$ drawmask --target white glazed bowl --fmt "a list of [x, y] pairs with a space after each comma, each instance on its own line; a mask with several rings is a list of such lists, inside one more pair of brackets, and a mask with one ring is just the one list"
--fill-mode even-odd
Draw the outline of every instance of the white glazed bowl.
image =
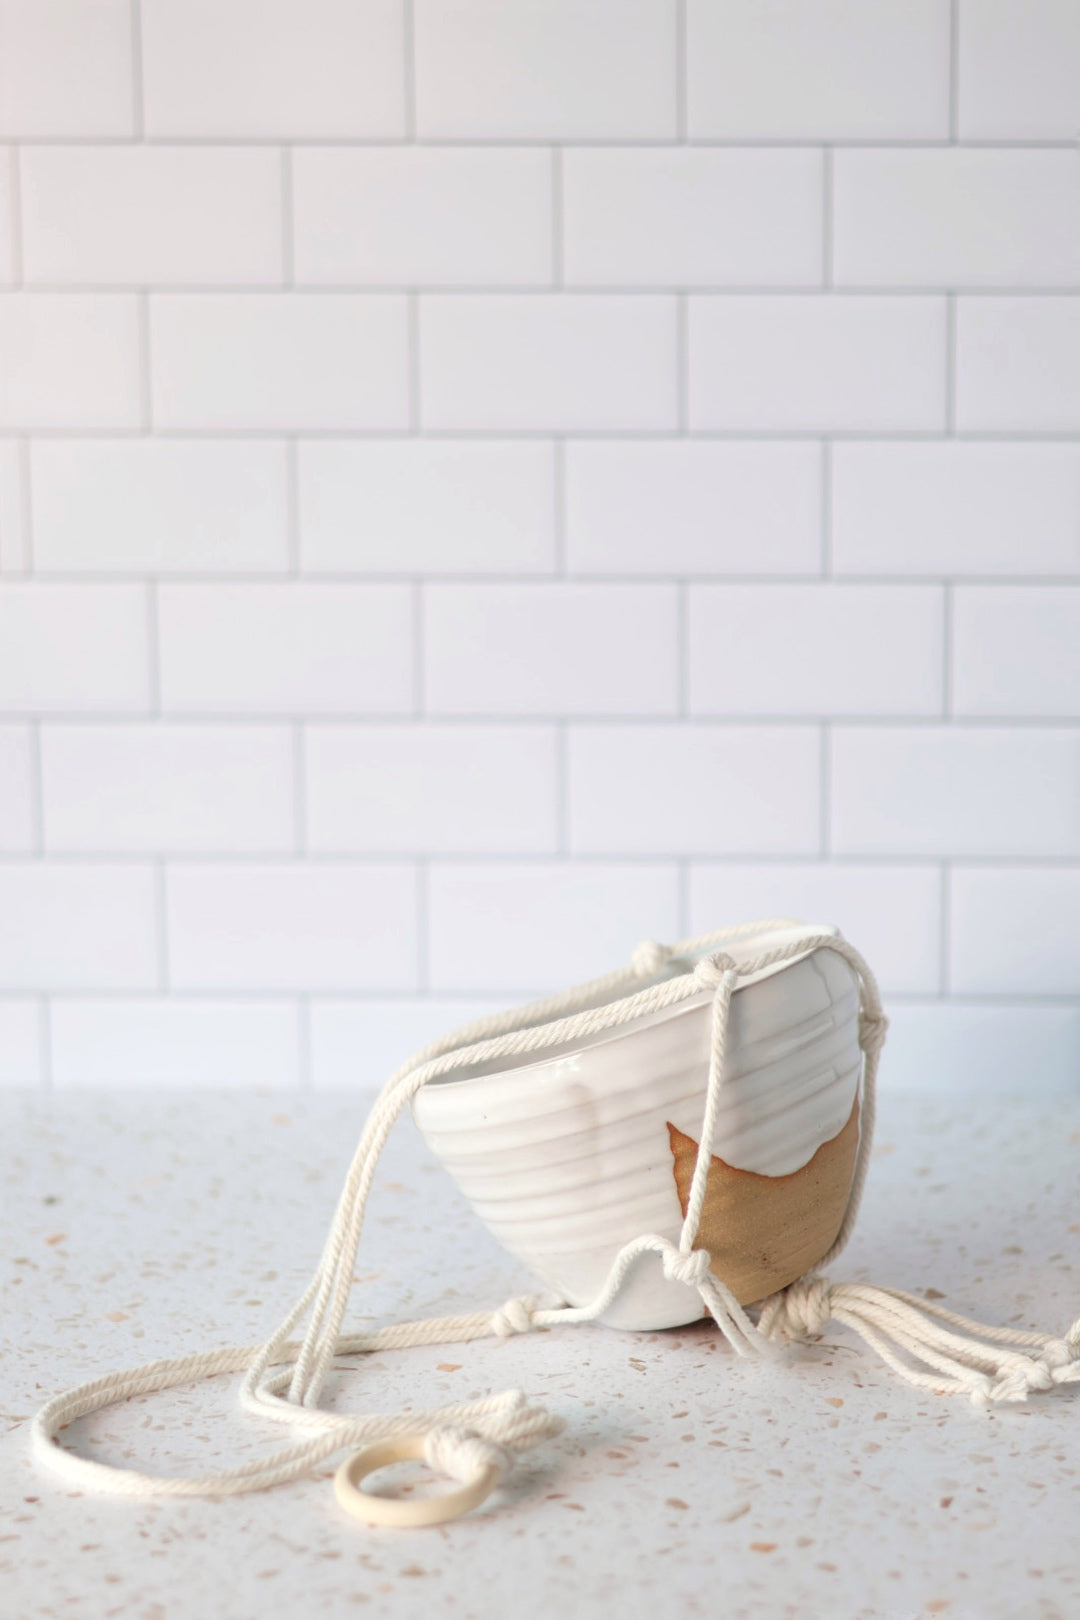
[[[683, 1218], [675, 1167], [676, 1143], [693, 1157], [700, 1132], [708, 1070], [712, 992], [704, 991], [677, 1006], [543, 1055], [461, 1067], [422, 1087], [412, 1104], [419, 1129], [494, 1235], [564, 1300], [579, 1306], [596, 1297], [620, 1248], [640, 1234], [655, 1233], [677, 1242]], [[820, 948], [743, 981], [733, 994], [720, 1111], [712, 1146], [716, 1176], [723, 1182], [724, 1260], [700, 1227], [699, 1242], [714, 1253], [713, 1267], [747, 1304], [784, 1285], [819, 1261], [835, 1239], [847, 1202], [858, 1134], [857, 1110], [862, 1054], [858, 1042], [859, 993], [855, 974], [839, 954]], [[682, 1325], [703, 1315], [699, 1293], [663, 1276], [659, 1255], [642, 1254], [604, 1320], [613, 1325], [647, 1330]], [[737, 963], [793, 938], [795, 930], [777, 929], [724, 946]], [[791, 1198], [801, 1199], [801, 1214], [791, 1216]], [[807, 1199], [815, 1217], [805, 1227]], [[693, 959], [676, 965], [690, 972]]]

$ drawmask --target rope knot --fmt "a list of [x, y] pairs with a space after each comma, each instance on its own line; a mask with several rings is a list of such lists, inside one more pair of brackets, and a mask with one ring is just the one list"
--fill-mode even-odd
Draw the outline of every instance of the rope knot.
[[662, 1259], [664, 1275], [667, 1279], [699, 1289], [709, 1273], [711, 1262], [711, 1255], [707, 1249], [697, 1249], [687, 1253], [671, 1248], [665, 1248]]
[[514, 1335], [528, 1332], [532, 1325], [533, 1302], [526, 1297], [514, 1297], [508, 1300], [493, 1313], [491, 1320], [491, 1331], [500, 1338], [508, 1338]]
[[1073, 1348], [1067, 1339], [1051, 1339], [1044, 1348], [1041, 1360], [1052, 1374], [1080, 1363], [1080, 1346]]
[[652, 939], [640, 942], [631, 956], [631, 969], [638, 976], [643, 978], [654, 977], [664, 972], [668, 965], [672, 952], [670, 947]]
[[736, 962], [724, 952], [717, 951], [700, 959], [695, 967], [693, 976], [696, 984], [703, 989], [715, 989], [719, 987], [727, 974], [736, 972]]
[[1041, 1360], [1035, 1360], [1022, 1367], [1009, 1369], [991, 1383], [988, 1379], [989, 1387], [984, 1398], [975, 1393], [972, 1398], [977, 1406], [988, 1403], [1022, 1402], [1034, 1391], [1051, 1389], [1054, 1381], [1049, 1370]]
[[490, 1468], [495, 1470], [500, 1480], [509, 1472], [513, 1464], [513, 1456], [507, 1449], [484, 1437], [475, 1430], [443, 1425], [429, 1430], [424, 1442], [424, 1459], [429, 1468], [465, 1483], [470, 1483]]
[[775, 1296], [776, 1310], [769, 1313], [768, 1336], [779, 1336], [792, 1340], [819, 1337], [831, 1318], [831, 1287], [826, 1277], [801, 1278], [790, 1285], [780, 1294]]
[[994, 1385], [992, 1399], [1022, 1401], [1032, 1392], [1049, 1390], [1060, 1384], [1080, 1380], [1080, 1359], [1068, 1340], [1050, 1339], [1045, 1343], [1039, 1356], [1031, 1359], [1026, 1365], [1009, 1369]]

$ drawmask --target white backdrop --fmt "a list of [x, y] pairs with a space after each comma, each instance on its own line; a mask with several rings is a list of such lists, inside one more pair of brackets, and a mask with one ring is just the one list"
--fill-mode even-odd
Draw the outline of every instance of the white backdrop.
[[447, 0], [0, 0], [0, 1072], [14, 1083], [173, 1082], [327, 1085], [369, 1080], [458, 1017], [612, 966], [636, 944], [779, 911], [836, 920], [879, 968], [894, 1026], [884, 1079], [945, 1087], [965, 1067], [989, 1085], [1073, 1085], [1080, 1060], [1080, 197], [1080, 6], [1067, 0]]

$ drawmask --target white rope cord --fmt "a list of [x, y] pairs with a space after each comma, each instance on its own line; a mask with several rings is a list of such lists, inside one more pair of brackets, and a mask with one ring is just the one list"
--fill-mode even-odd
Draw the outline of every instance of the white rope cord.
[[[432, 1464], [467, 1481], [487, 1467], [504, 1476], [514, 1456], [560, 1431], [561, 1421], [514, 1389], [471, 1403], [400, 1413], [337, 1414], [317, 1405], [333, 1357], [525, 1332], [531, 1328], [594, 1321], [610, 1307], [639, 1255], [658, 1253], [666, 1277], [694, 1288], [727, 1340], [739, 1355], [772, 1355], [787, 1341], [815, 1337], [832, 1320], [852, 1328], [908, 1383], [946, 1393], [965, 1393], [978, 1403], [1015, 1400], [1080, 1378], [1080, 1320], [1063, 1337], [986, 1327], [906, 1293], [862, 1284], [831, 1284], [815, 1271], [762, 1302], [756, 1323], [711, 1269], [709, 1252], [695, 1248], [719, 1106], [732, 996], [740, 980], [820, 948], [836, 952], [852, 967], [860, 989], [859, 1043], [864, 1053], [859, 1142], [848, 1201], [837, 1237], [819, 1265], [827, 1265], [849, 1241], [865, 1185], [873, 1131], [878, 1060], [887, 1027], [873, 974], [857, 951], [838, 936], [807, 930], [739, 965], [718, 946], [780, 925], [790, 919], [768, 919], [666, 947], [649, 940], [637, 949], [630, 965], [551, 997], [471, 1023], [422, 1049], [390, 1078], [372, 1109], [353, 1156], [319, 1265], [304, 1292], [266, 1344], [205, 1352], [105, 1375], [55, 1397], [36, 1415], [31, 1430], [34, 1455], [73, 1484], [132, 1495], [233, 1495], [263, 1489], [297, 1477], [346, 1447], [426, 1432], [425, 1455]], [[698, 1152], [679, 1241], [645, 1233], [621, 1248], [597, 1297], [581, 1308], [518, 1296], [494, 1311], [423, 1320], [350, 1335], [341, 1331], [377, 1159], [397, 1117], [423, 1084], [464, 1065], [521, 1056], [592, 1036], [672, 1006], [708, 990], [713, 992], [709, 1069]], [[187, 1479], [150, 1475], [85, 1458], [58, 1444], [58, 1432], [76, 1419], [137, 1395], [240, 1370], [243, 1409], [305, 1429], [304, 1439], [236, 1468]], [[667, 972], [673, 975], [635, 991], [634, 983]], [[291, 1337], [306, 1314], [303, 1339]], [[685, 959], [712, 950], [692, 967]]]

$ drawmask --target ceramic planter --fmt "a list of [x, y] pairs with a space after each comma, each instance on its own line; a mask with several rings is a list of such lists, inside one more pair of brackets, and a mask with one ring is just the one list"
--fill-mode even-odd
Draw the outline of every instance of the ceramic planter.
[[[494, 1235], [562, 1300], [580, 1306], [595, 1298], [620, 1247], [645, 1232], [677, 1241], [697, 1152], [708, 1071], [712, 994], [706, 990], [677, 1006], [537, 1058], [462, 1067], [422, 1088], [412, 1104], [419, 1129]], [[837, 1235], [847, 1202], [858, 1143], [862, 1055], [858, 1042], [859, 993], [854, 973], [839, 955], [821, 947], [740, 983], [733, 996], [722, 1098], [697, 1246], [709, 1249], [713, 1268], [745, 1305], [780, 1289], [820, 1261]], [[612, 1325], [644, 1330], [681, 1325], [702, 1316], [701, 1296], [689, 1286], [665, 1279], [657, 1255], [640, 1256], [620, 1295], [602, 1319]], [[725, 947], [738, 963], [792, 938], [794, 931], [778, 930]], [[679, 972], [693, 969], [691, 957], [672, 965]]]

